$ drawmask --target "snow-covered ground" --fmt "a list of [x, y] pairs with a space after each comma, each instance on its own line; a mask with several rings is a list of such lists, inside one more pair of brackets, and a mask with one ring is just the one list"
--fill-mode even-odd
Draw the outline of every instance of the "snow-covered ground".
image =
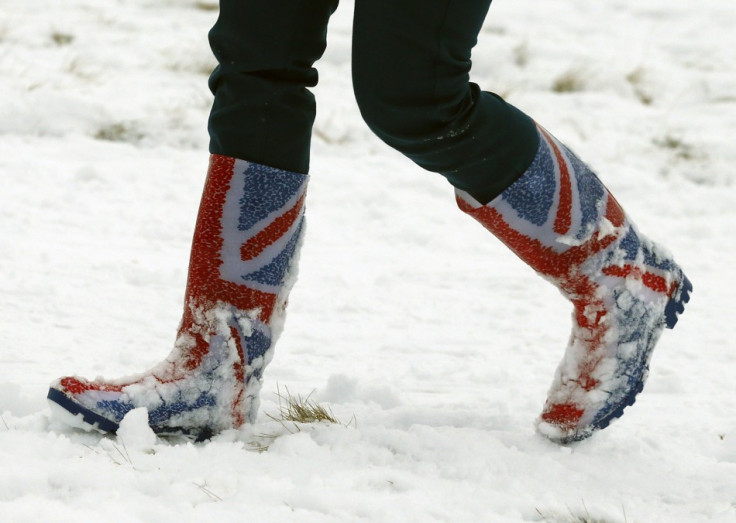
[[[734, 317], [736, 185], [736, 5], [733, 0], [625, 2], [621, 0], [496, 0], [474, 55], [474, 81], [503, 94], [564, 140], [596, 169], [641, 229], [673, 250], [696, 287], [692, 302], [676, 330], [663, 335], [645, 392], [621, 420], [588, 441], [569, 447], [555, 446], [532, 429], [568, 336], [570, 307], [558, 294], [455, 207], [451, 188], [440, 178], [423, 172], [371, 136], [360, 119], [351, 94], [349, 53], [352, 1], [344, 0], [331, 22], [328, 51], [322, 61], [309, 204], [309, 228], [298, 284], [291, 297], [288, 323], [267, 373], [259, 422], [241, 432], [225, 433], [205, 445], [150, 439], [140, 419], [130, 418], [117, 438], [76, 432], [52, 420], [45, 399], [48, 382], [63, 374], [119, 376], [144, 370], [168, 354], [181, 309], [190, 239], [207, 161], [206, 119], [211, 99], [205, 82], [213, 63], [205, 36], [218, 13], [209, 0], [0, 0], [0, 521], [548, 521], [665, 522], [736, 521], [736, 325]], [[278, 412], [277, 387], [327, 404], [344, 425], [281, 426], [266, 415]]]

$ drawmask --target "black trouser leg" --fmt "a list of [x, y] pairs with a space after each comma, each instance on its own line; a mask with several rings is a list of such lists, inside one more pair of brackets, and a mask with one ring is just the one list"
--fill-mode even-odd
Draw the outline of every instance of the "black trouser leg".
[[356, 0], [353, 42], [353, 78], [356, 97], [366, 122], [379, 137], [424, 168], [442, 174], [455, 186], [468, 192], [484, 203], [500, 193], [525, 171], [534, 157], [538, 144], [538, 134], [532, 120], [496, 95], [481, 91], [478, 86], [469, 82], [470, 56], [490, 4], [490, 0]]
[[214, 104], [209, 118], [210, 152], [243, 159], [300, 173], [308, 173], [311, 135], [315, 112], [314, 98], [307, 88], [316, 85], [318, 76], [313, 64], [324, 53], [327, 21], [338, 5], [338, 0], [221, 0], [219, 18], [210, 33], [210, 43], [219, 65], [210, 78], [210, 87], [215, 96]]
[[[492, 93], [484, 92], [469, 81], [470, 56], [491, 0], [356, 0], [353, 55], [355, 92], [364, 118], [378, 136], [426, 169], [442, 174], [455, 186], [468, 192], [481, 201], [488, 201], [512, 183], [527, 168], [535, 154], [538, 138], [533, 121]], [[327, 21], [337, 5], [337, 0], [222, 0], [220, 16], [210, 35], [211, 45], [220, 64], [209, 81], [216, 98], [210, 118], [211, 151], [297, 172], [308, 172], [311, 131], [315, 113], [314, 98], [307, 88], [316, 85], [317, 73], [312, 65], [324, 52]]]

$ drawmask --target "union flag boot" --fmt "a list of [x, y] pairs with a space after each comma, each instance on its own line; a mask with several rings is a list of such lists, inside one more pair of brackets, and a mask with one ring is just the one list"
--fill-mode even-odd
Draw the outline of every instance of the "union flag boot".
[[255, 419], [264, 368], [272, 357], [272, 348], [282, 327], [287, 296], [295, 277], [295, 260], [304, 227], [304, 202], [308, 176], [218, 155], [212, 154], [193, 239], [183, 315], [173, 349], [167, 358], [148, 372], [124, 379], [88, 381], [78, 377], [65, 377], [53, 382], [47, 395], [55, 410], [64, 414], [70, 423], [114, 433], [126, 412], [143, 406], [148, 410], [149, 424], [157, 434], [184, 434], [200, 440]]
[[540, 433], [562, 444], [584, 439], [622, 415], [625, 407], [633, 404], [647, 377], [651, 354], [664, 327], [673, 329], [693, 287], [670, 254], [641, 234], [597, 176], [570, 151], [544, 130], [539, 128], [540, 142], [536, 156], [528, 170], [498, 197], [484, 205], [463, 191], [456, 191], [457, 203], [462, 210], [476, 219], [544, 278], [552, 282], [573, 305], [573, 328], [564, 356], [557, 370], [537, 427]]

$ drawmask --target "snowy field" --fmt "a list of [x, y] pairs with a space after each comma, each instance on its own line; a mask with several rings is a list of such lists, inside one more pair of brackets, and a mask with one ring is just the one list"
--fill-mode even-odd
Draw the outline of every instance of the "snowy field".
[[[451, 187], [380, 144], [363, 125], [352, 98], [349, 61], [352, 1], [344, 1], [331, 21], [328, 50], [321, 63], [308, 218], [309, 230], [286, 328], [267, 373], [259, 422], [242, 431], [222, 434], [207, 444], [153, 439], [139, 419], [129, 418], [117, 438], [77, 432], [52, 420], [45, 398], [49, 381], [65, 374], [114, 377], [144, 370], [168, 354], [180, 315], [191, 235], [207, 162], [206, 118], [212, 100], [205, 81], [214, 64], [205, 37], [218, 12], [209, 0], [0, 0], [0, 506], [0, 521], [260, 521], [332, 522], [355, 521], [546, 521], [663, 522], [736, 521], [736, 325], [734, 321], [736, 190], [736, 5], [734, 1], [496, 0], [474, 55], [473, 79], [530, 113], [593, 166], [642, 230], [674, 252], [695, 286], [694, 298], [677, 328], [662, 335], [645, 392], [621, 420], [586, 442], [560, 448], [536, 434], [533, 427], [568, 336], [570, 307], [556, 292], [455, 206]], [[267, 416], [278, 413], [278, 388], [325, 403], [344, 424], [281, 425]]]

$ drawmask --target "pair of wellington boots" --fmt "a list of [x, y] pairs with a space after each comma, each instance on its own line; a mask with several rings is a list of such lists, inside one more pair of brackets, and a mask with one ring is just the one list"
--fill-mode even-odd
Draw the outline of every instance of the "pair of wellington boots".
[[[295, 278], [296, 259], [304, 227], [304, 200], [308, 176], [218, 155], [212, 155], [194, 236], [183, 316], [173, 350], [166, 360], [144, 374], [125, 379], [88, 381], [77, 377], [63, 377], [52, 384], [48, 396], [53, 406], [75, 424], [115, 433], [122, 418], [132, 409], [146, 407], [151, 428], [158, 434], [184, 434], [200, 440], [255, 420], [263, 372], [283, 323], [287, 295]], [[669, 254], [642, 235], [596, 176], [572, 153], [541, 128], [538, 151], [529, 169], [499, 196], [484, 205], [465, 192], [456, 190], [456, 203], [502, 241], [525, 262], [556, 287], [573, 305], [572, 332], [537, 425], [539, 432], [556, 442], [565, 443], [584, 439], [622, 415], [624, 408], [634, 402], [646, 379], [652, 351], [664, 327], [673, 328], [689, 297], [691, 284]]]

